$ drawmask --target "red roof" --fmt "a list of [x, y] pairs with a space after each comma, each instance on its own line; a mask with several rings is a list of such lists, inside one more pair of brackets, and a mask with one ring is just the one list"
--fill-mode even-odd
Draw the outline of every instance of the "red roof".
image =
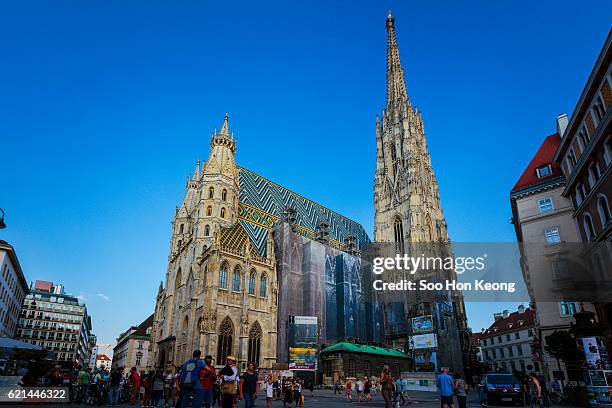
[[[559, 135], [556, 133], [547, 137], [546, 138], [529, 164], [511, 191], [513, 192], [524, 189], [563, 175], [558, 163], [552, 161], [557, 149], [560, 144], [561, 139]], [[539, 178], [536, 172], [537, 168], [544, 166], [550, 164], [552, 169], [551, 174], [543, 178]]]
[[526, 330], [535, 326], [535, 313], [531, 308], [527, 308], [521, 313], [517, 311], [509, 314], [508, 317], [499, 319], [492, 324], [485, 332], [481, 334], [481, 338], [487, 338], [521, 330]]
[[111, 359], [105, 354], [99, 354], [98, 356], [97, 354], [96, 360], [107, 361], [111, 361]]

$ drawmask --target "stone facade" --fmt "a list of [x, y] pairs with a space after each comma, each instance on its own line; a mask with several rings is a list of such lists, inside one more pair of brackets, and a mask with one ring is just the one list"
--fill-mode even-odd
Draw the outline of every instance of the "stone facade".
[[[386, 82], [387, 86], [386, 107], [381, 118], [376, 118], [376, 171], [374, 181], [374, 204], [375, 210], [374, 241], [378, 243], [395, 243], [393, 252], [418, 253], [426, 252], [429, 256], [447, 256], [451, 254], [446, 222], [442, 211], [438, 186], [427, 147], [422, 116], [411, 104], [408, 96], [395, 33], [394, 18], [389, 14], [386, 24], [388, 34]], [[449, 324], [448, 331], [438, 333], [438, 357], [442, 363], [460, 371], [463, 364], [454, 357], [467, 353], [459, 348], [459, 342], [465, 350], [469, 345], [469, 338], [463, 300], [460, 293], [454, 293], [450, 296], [436, 296], [435, 300], [412, 294], [405, 295], [391, 294], [386, 296], [385, 326], [388, 343], [391, 347], [402, 347], [410, 333], [409, 321], [411, 317], [429, 313], [442, 316], [450, 312], [454, 318]], [[405, 274], [393, 272], [389, 275], [393, 281], [411, 278]], [[435, 272], [443, 280], [454, 276], [442, 276], [443, 271]], [[440, 329], [446, 325], [440, 321], [435, 324]]]
[[260, 367], [270, 367], [276, 360], [276, 333], [277, 289], [274, 249], [271, 233], [264, 257], [255, 250], [243, 226], [238, 222], [239, 200], [239, 171], [234, 159], [236, 143], [228, 128], [228, 116], [226, 115], [220, 132], [212, 135], [210, 156], [201, 169], [198, 161], [193, 176], [187, 180], [185, 199], [174, 216], [169, 261], [165, 284], [160, 285], [154, 317], [152, 351], [149, 366], [166, 366], [177, 365], [190, 356], [194, 349], [200, 349], [205, 354], [212, 354], [216, 364], [222, 364], [226, 355], [235, 355], [243, 369], [248, 361], [254, 360]]

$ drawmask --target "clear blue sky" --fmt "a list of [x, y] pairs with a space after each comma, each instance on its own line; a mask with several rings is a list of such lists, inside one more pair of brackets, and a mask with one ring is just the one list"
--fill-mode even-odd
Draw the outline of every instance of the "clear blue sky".
[[[612, 2], [494, 2], [340, 1], [291, 2], [275, 1], [179, 2], [4, 2], [0, 19], [0, 142], [2, 181], [0, 205], [7, 213], [7, 227], [0, 236], [15, 245], [28, 281], [45, 279], [63, 283], [72, 294], [84, 296], [101, 342], [113, 342], [117, 334], [151, 314], [157, 287], [167, 268], [171, 216], [184, 195], [185, 178], [192, 172], [196, 159], [206, 159], [210, 135], [227, 110], [238, 141], [237, 160], [243, 165], [364, 224], [371, 235], [373, 221], [374, 123], [385, 102], [386, 11], [392, 7], [410, 98], [423, 112], [429, 145], [451, 236], [454, 241], [515, 241], [511, 224], [508, 192], [545, 136], [554, 132], [556, 114], [572, 111], [608, 32]], [[491, 314], [505, 305], [469, 306], [470, 325], [476, 329], [490, 324]]]

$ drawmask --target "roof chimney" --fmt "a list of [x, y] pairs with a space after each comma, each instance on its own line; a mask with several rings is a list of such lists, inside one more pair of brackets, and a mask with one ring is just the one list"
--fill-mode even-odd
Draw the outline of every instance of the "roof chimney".
[[524, 313], [525, 311], [525, 309], [524, 304], [523, 306], [522, 304], [518, 306], [518, 312], [520, 313]]
[[500, 313], [494, 313], [494, 319], [496, 322], [502, 319], [502, 314]]
[[503, 317], [503, 318], [507, 318], [509, 316], [509, 312], [507, 309], [505, 311], [504, 309], [502, 313]]
[[556, 119], [557, 125], [557, 132], [562, 139], [568, 125], [568, 118], [567, 114], [564, 113], [557, 116], [557, 121]]

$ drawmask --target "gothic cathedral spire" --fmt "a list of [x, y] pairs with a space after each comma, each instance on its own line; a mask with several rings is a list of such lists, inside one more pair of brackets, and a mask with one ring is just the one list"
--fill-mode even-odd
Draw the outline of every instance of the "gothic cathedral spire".
[[402, 67], [395, 33], [394, 22], [394, 18], [390, 11], [387, 18], [386, 26], [388, 34], [387, 49], [387, 91], [386, 100], [387, 112], [403, 104], [409, 105], [409, 99], [407, 93], [404, 77], [404, 72]]
[[378, 242], [447, 242], [448, 238], [445, 220], [440, 206], [438, 186], [432, 167], [425, 136], [423, 121], [420, 113], [410, 105], [395, 32], [394, 18], [390, 12], [386, 20], [387, 38], [386, 107], [381, 118], [376, 118], [376, 139], [377, 149], [376, 172], [374, 184], [375, 223], [374, 239]]

